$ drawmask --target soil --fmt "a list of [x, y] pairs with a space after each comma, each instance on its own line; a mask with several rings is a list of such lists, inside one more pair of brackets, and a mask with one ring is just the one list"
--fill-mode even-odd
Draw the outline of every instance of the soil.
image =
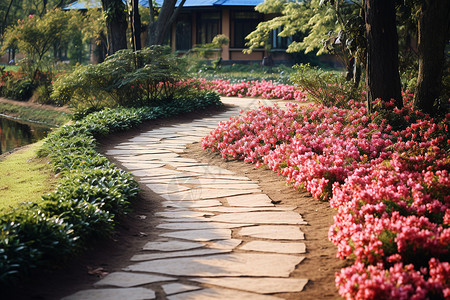
[[[30, 280], [22, 281], [17, 288], [11, 288], [7, 294], [2, 291], [0, 299], [25, 299], [48, 300], [58, 299], [71, 294], [79, 290], [92, 288], [92, 284], [108, 273], [119, 271], [130, 263], [129, 259], [148, 241], [158, 234], [155, 227], [159, 220], [152, 218], [153, 213], [161, 208], [156, 201], [145, 201], [145, 199], [157, 199], [157, 195], [142, 185], [142, 190], [136, 200], [131, 203], [133, 211], [126, 216], [121, 218], [115, 234], [111, 240], [93, 241], [87, 250], [78, 256], [68, 259], [68, 262], [52, 270], [40, 270], [32, 273]], [[298, 191], [286, 186], [283, 178], [269, 170], [261, 168], [237, 160], [225, 161], [219, 155], [208, 150], [201, 150], [199, 142], [191, 145], [183, 155], [245, 175], [259, 183], [263, 192], [275, 201], [280, 201], [280, 204], [293, 205], [298, 206], [297, 210], [309, 224], [301, 226], [301, 230], [305, 233], [305, 240], [307, 251], [305, 260], [294, 271], [293, 276], [301, 278], [308, 278], [309, 281], [301, 295], [301, 299], [341, 299], [338, 294], [334, 282], [335, 275], [346, 263], [336, 258], [336, 247], [328, 241], [328, 230], [333, 221], [334, 211], [327, 202], [321, 202], [311, 197], [307, 191]], [[147, 122], [135, 129], [109, 137], [100, 143], [99, 151], [103, 152], [111, 146], [126, 140], [148, 130], [216, 113], [217, 109], [199, 113], [193, 113], [176, 118]], [[299, 299], [289, 294], [280, 294], [276, 296], [288, 299]]]

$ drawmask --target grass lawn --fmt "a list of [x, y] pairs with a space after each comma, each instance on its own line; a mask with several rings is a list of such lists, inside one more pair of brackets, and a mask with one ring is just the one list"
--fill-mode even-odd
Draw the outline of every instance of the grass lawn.
[[35, 154], [44, 141], [27, 146], [7, 156], [0, 161], [0, 212], [4, 212], [11, 207], [16, 207], [23, 202], [35, 202], [40, 200], [42, 195], [49, 193], [56, 181], [50, 166], [47, 162], [47, 159], [43, 159], [37, 158]]
[[6, 65], [0, 64], [0, 67], [5, 67], [5, 71], [16, 71], [20, 68], [16, 65]]

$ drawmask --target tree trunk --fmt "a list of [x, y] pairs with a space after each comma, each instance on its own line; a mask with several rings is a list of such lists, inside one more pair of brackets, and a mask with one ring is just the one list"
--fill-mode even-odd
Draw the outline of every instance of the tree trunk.
[[133, 49], [134, 51], [141, 50], [142, 47], [141, 42], [141, 22], [139, 12], [139, 5], [138, 7], [139, 1], [137, 0], [131, 0], [131, 25], [132, 31]]
[[125, 10], [125, 6], [122, 0], [102, 0], [102, 6], [103, 10], [106, 15], [107, 39], [108, 47], [108, 55], [113, 55], [116, 51], [127, 48], [126, 34], [127, 26], [127, 19]]
[[[176, 19], [179, 13], [181, 8], [184, 4], [186, 0], [181, 1], [176, 9], [175, 6], [178, 0], [164, 0], [164, 1], [156, 21], [150, 22], [148, 30], [148, 37], [147, 42], [148, 46], [153, 45], [159, 45], [163, 44], [164, 40], [172, 25]], [[152, 6], [150, 6], [150, 10], [152, 11]]]
[[434, 108], [434, 103], [439, 98], [442, 86], [442, 77], [445, 64], [445, 48], [449, 38], [450, 29], [450, 1], [442, 0], [424, 0], [419, 11], [418, 20], [418, 44], [419, 66], [419, 71], [413, 104], [414, 108], [430, 114], [435, 113]]
[[401, 94], [401, 85], [399, 73], [398, 46], [398, 39], [396, 27], [396, 20], [395, 1], [389, 0], [364, 0], [364, 6], [367, 41], [367, 50], [366, 79], [368, 88], [367, 103], [369, 112], [373, 111], [372, 103], [375, 99], [379, 98], [385, 101], [395, 100], [395, 104], [399, 109], [403, 106]]

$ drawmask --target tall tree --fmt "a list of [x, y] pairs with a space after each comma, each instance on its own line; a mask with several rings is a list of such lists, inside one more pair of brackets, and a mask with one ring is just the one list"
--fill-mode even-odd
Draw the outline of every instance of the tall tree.
[[157, 19], [154, 14], [154, 9], [153, 0], [149, 0], [150, 14], [150, 22], [148, 32], [147, 45], [159, 45], [163, 44], [164, 40], [172, 25], [175, 21], [180, 11], [186, 0], [181, 0], [177, 8], [176, 6], [177, 0], [164, 0], [164, 1], [160, 10]]
[[449, 40], [450, 28], [450, 1], [442, 0], [422, 0], [417, 14], [418, 18], [418, 43], [419, 65], [419, 73], [414, 98], [414, 107], [427, 113], [434, 114], [434, 109], [433, 105], [440, 95], [442, 84], [442, 77], [445, 66], [445, 48]]
[[126, 6], [122, 0], [102, 0], [102, 6], [104, 14], [106, 18], [106, 22], [108, 50], [108, 54], [111, 55], [115, 53], [116, 51], [127, 48], [127, 43], [126, 32], [128, 25], [127, 21]]
[[137, 0], [131, 0], [131, 8], [130, 19], [132, 35], [132, 39], [133, 49], [134, 51], [141, 50], [142, 47], [141, 42], [141, 21], [139, 11], [139, 1]]
[[379, 98], [385, 101], [395, 100], [395, 105], [400, 109], [403, 105], [401, 94], [401, 85], [399, 73], [398, 46], [398, 38], [396, 26], [396, 13], [394, 0], [365, 0], [364, 4], [367, 44], [366, 78], [368, 91], [367, 103], [369, 112], [373, 110], [372, 103], [375, 99]]

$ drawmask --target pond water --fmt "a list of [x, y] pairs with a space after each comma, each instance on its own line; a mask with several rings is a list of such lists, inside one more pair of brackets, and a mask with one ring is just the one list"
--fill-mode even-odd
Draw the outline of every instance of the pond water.
[[25, 122], [0, 116], [0, 154], [7, 152], [19, 147], [39, 141], [41, 139], [45, 138], [47, 134], [51, 131], [50, 127], [43, 125]]

